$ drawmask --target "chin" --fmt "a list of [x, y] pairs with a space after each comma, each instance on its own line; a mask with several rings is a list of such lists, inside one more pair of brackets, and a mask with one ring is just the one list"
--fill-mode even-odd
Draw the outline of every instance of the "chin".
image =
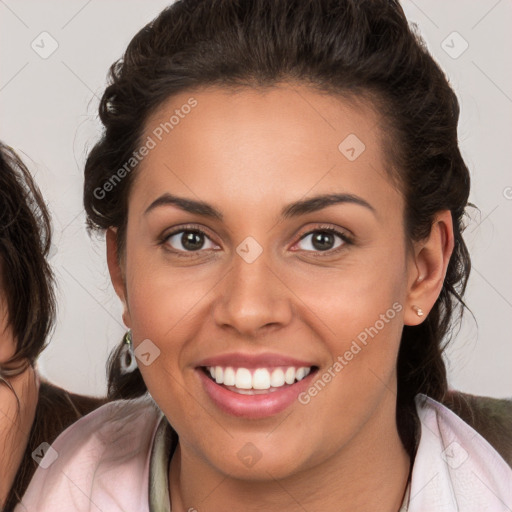
[[[278, 446], [268, 441], [264, 442], [251, 441], [251, 436], [240, 436], [237, 440], [233, 440], [228, 444], [218, 444], [223, 448], [213, 453], [205, 453], [204, 457], [209, 461], [211, 467], [217, 472], [244, 481], [267, 481], [271, 479], [285, 479], [301, 472], [303, 468], [308, 466], [308, 460], [306, 460], [303, 444], [298, 439], [296, 445], [283, 446], [281, 442]], [[300, 453], [302, 458], [297, 458]]]

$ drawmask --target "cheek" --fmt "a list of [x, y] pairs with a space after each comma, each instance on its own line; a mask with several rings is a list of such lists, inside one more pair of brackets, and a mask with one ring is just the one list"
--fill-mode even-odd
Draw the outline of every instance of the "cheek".
[[[400, 323], [401, 316], [396, 310], [402, 308], [406, 295], [406, 274], [404, 270], [405, 261], [400, 246], [388, 246], [379, 251], [372, 248], [361, 250], [350, 255], [338, 267], [310, 267], [298, 272], [297, 267], [283, 268], [280, 276], [299, 299], [295, 302], [300, 309], [299, 316], [312, 322], [327, 338], [345, 342], [379, 322], [377, 327], [381, 327], [380, 317], [389, 311], [388, 317], [392, 319], [394, 324]], [[388, 329], [378, 329], [386, 331], [386, 336], [396, 340], [400, 327], [391, 335]], [[393, 309], [395, 303], [399, 304]]]
[[[322, 381], [309, 390], [302, 402], [315, 402], [317, 406], [316, 413], [322, 415], [327, 410], [331, 418], [345, 415], [347, 406], [354, 414], [354, 419], [364, 417], [388, 389], [394, 389], [396, 361], [403, 327], [403, 308], [406, 290], [406, 277], [404, 271], [404, 257], [399, 246], [382, 250], [382, 257], [377, 257], [374, 251], [353, 260], [345, 266], [335, 270], [331, 269], [322, 276], [312, 274], [296, 277], [294, 284], [290, 286], [304, 303], [299, 315], [313, 327], [329, 354], [330, 362], [327, 369], [317, 376]], [[351, 422], [344, 420], [347, 427]]]
[[[157, 347], [153, 350], [159, 355], [147, 367], [139, 361], [139, 367], [145, 382], [152, 395], [159, 404], [169, 403], [169, 396], [173, 396], [171, 408], [177, 407], [176, 411], [189, 409], [186, 403], [179, 404], [193, 370], [186, 367], [190, 360], [190, 352], [208, 315], [207, 306], [208, 296], [218, 279], [214, 271], [207, 274], [200, 268], [181, 268], [162, 263], [162, 259], [148, 257], [142, 250], [139, 254], [134, 250], [126, 261], [126, 273], [131, 277], [127, 285], [128, 307], [135, 348], [144, 341], [148, 340]], [[170, 410], [168, 417], [174, 417]]]
[[[318, 299], [328, 296], [331, 300], [322, 302], [323, 309], [317, 311], [321, 321], [316, 321], [317, 329], [322, 329], [322, 343], [329, 353], [331, 363], [322, 369], [306, 391], [299, 399], [304, 406], [304, 412], [317, 420], [308, 425], [308, 437], [329, 440], [334, 444], [350, 438], [375, 412], [386, 399], [396, 400], [396, 362], [403, 325], [403, 300], [401, 279], [389, 275], [376, 281], [374, 272], [364, 276], [346, 279], [335, 297], [324, 290], [318, 291]], [[320, 445], [317, 450], [322, 454]]]
[[195, 308], [208, 291], [208, 284], [194, 269], [174, 267], [155, 254], [149, 255], [144, 252], [135, 250], [131, 252], [127, 262], [126, 273], [130, 277], [127, 287], [128, 302], [130, 317], [134, 329], [138, 330], [140, 335], [147, 337], [153, 336], [157, 339], [165, 338], [166, 333], [172, 338], [171, 331], [186, 319], [187, 315], [194, 314]]

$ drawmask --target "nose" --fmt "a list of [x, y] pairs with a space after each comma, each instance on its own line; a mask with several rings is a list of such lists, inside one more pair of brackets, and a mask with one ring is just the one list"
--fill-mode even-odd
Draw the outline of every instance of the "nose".
[[271, 266], [264, 251], [255, 261], [249, 263], [237, 254], [234, 255], [232, 267], [217, 290], [218, 295], [213, 312], [214, 320], [220, 328], [233, 330], [247, 338], [255, 338], [270, 330], [281, 328], [290, 323], [293, 311], [291, 301], [292, 293], [279, 278], [277, 273]]

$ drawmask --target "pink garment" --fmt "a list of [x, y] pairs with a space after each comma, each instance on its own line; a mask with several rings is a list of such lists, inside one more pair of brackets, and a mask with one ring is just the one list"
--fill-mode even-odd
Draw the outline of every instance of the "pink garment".
[[[155, 504], [151, 512], [170, 511], [167, 492], [169, 447], [162, 440], [166, 436], [154, 436], [160, 424], [159, 432], [170, 426], [150, 395], [138, 399], [108, 403], [73, 424], [58, 437], [52, 447], [59, 455], [53, 462], [54, 454], [48, 450], [15, 512], [149, 512], [149, 466], [152, 449], [156, 455], [150, 465], [158, 469], [152, 477], [151, 500]], [[401, 509], [408, 512], [503, 512], [512, 510], [512, 470], [494, 448], [478, 433], [446, 407], [422, 394], [416, 396], [416, 406], [421, 425], [421, 434], [409, 489]]]
[[107, 403], [79, 420], [65, 430], [47, 451], [38, 468], [21, 503], [16, 508], [16, 512], [70, 512], [75, 511], [108, 512], [149, 512], [148, 499], [149, 460], [155, 432], [162, 414], [150, 396], [146, 395], [138, 399]]
[[419, 393], [416, 397], [416, 406], [421, 425], [421, 436], [412, 473], [410, 495], [409, 512], [510, 512], [512, 508], [512, 470], [498, 452], [476, 431], [453, 412], [440, 403]]

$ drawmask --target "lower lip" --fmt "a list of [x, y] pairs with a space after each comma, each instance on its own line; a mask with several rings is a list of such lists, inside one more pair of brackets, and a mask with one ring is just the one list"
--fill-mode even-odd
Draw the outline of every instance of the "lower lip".
[[202, 369], [196, 369], [204, 389], [211, 400], [223, 411], [233, 416], [242, 417], [253, 419], [265, 418], [278, 414], [287, 408], [297, 399], [298, 395], [309, 387], [311, 378], [317, 372], [312, 372], [302, 380], [291, 385], [282, 387], [268, 393], [251, 395], [241, 394], [231, 391], [223, 386], [218, 384], [207, 376]]

